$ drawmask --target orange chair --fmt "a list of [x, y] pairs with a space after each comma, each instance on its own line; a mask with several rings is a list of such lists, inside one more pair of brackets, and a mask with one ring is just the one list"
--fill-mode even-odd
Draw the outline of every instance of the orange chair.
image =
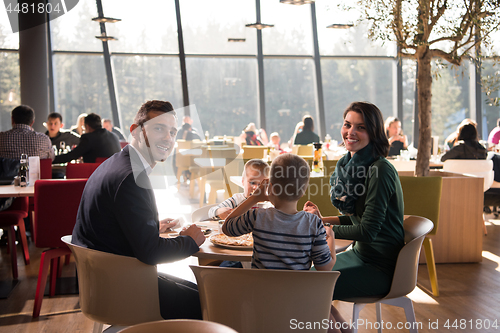
[[70, 179], [87, 178], [87, 180], [90, 176], [100, 164], [101, 163], [68, 163], [67, 167], [66, 168], [66, 179]]
[[19, 231], [21, 244], [23, 249], [24, 259], [26, 265], [30, 264], [30, 260], [25, 229], [24, 220], [28, 215], [28, 197], [20, 197], [15, 199], [10, 207], [6, 210], [0, 212], [0, 228], [3, 228], [8, 234], [8, 239], [9, 249], [11, 256], [11, 260], [13, 279], [18, 280], [17, 256], [15, 231], [14, 226], [17, 226]]
[[72, 179], [70, 180], [40, 180], [35, 183], [35, 226], [34, 230], [35, 238], [35, 246], [42, 248], [49, 248], [42, 253], [36, 291], [33, 313], [33, 317], [39, 317], [44, 291], [46, 285], [49, 266], [51, 266], [51, 279], [49, 291], [49, 296], [54, 297], [57, 272], [59, 268], [59, 258], [71, 254], [70, 249], [61, 241], [61, 237], [72, 233], [76, 221], [76, 217], [82, 194], [87, 179]]

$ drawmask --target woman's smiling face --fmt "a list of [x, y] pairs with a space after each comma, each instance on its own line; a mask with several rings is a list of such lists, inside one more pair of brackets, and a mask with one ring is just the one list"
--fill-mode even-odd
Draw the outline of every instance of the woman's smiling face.
[[362, 114], [354, 111], [349, 111], [345, 116], [343, 125], [341, 130], [341, 134], [346, 148], [352, 155], [368, 145], [370, 141], [369, 135], [366, 128]]

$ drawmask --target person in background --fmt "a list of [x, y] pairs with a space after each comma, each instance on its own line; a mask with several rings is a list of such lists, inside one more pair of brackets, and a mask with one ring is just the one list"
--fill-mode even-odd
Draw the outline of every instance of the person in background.
[[[176, 261], [186, 258], [199, 251], [199, 247], [206, 239], [200, 228], [193, 224], [189, 228], [181, 230], [177, 238], [164, 238], [159, 235], [177, 224], [171, 219], [159, 220], [155, 197], [149, 175], [157, 162], [164, 162], [174, 149], [177, 123], [173, 106], [168, 102], [153, 100], [143, 104], [137, 113], [130, 128], [132, 138], [130, 144], [101, 164], [89, 178], [83, 192], [72, 235], [72, 243], [81, 246], [97, 250], [136, 258], [146, 264], [151, 265]], [[197, 286], [190, 282], [159, 272], [158, 277], [159, 302], [161, 316], [165, 319], [202, 319], [200, 302]]]
[[225, 219], [233, 209], [237, 207], [242, 202], [251, 195], [264, 179], [268, 179], [269, 175], [269, 165], [264, 161], [260, 159], [251, 159], [245, 164], [242, 179], [244, 191], [243, 193], [236, 193], [231, 197], [222, 202], [218, 205], [211, 207], [208, 213], [208, 217], [216, 219]]
[[121, 129], [117, 127], [114, 127], [111, 119], [103, 119], [102, 123], [102, 127], [118, 136], [118, 140], [126, 142], [127, 141]]
[[71, 126], [70, 130], [76, 133], [81, 136], [81, 135], [85, 133], [85, 126], [84, 122], [85, 118], [87, 115], [86, 113], [83, 113], [78, 116], [77, 121], [75, 125]]
[[408, 145], [408, 140], [406, 135], [403, 135], [401, 128], [401, 123], [399, 119], [394, 117], [388, 117], [385, 122], [385, 127], [387, 136], [389, 140], [390, 147], [389, 151], [388, 156], [395, 156], [400, 155], [400, 151], [407, 149]]
[[472, 124], [466, 124], [460, 128], [457, 140], [457, 144], [442, 156], [441, 161], [445, 161], [449, 159], [486, 159], [487, 155], [487, 149], [480, 144], [478, 140], [478, 135], [476, 127]]
[[305, 116], [303, 120], [304, 125], [302, 131], [296, 135], [294, 142], [294, 145], [306, 145], [310, 144], [314, 142], [320, 142], [319, 136], [315, 133], [314, 132], [314, 125], [313, 118], [309, 116]]
[[[334, 266], [336, 258], [334, 233], [330, 227], [325, 228], [320, 218], [305, 211], [297, 211], [297, 202], [304, 194], [309, 182], [310, 170], [308, 163], [302, 158], [293, 154], [282, 154], [272, 162], [269, 180], [264, 180], [253, 193], [229, 214], [222, 227], [222, 231], [229, 236], [239, 236], [252, 232], [254, 240], [252, 262], [252, 268], [267, 269], [309, 270], [313, 263], [317, 271], [330, 271]], [[259, 201], [269, 201], [275, 206], [270, 208], [253, 208]], [[332, 320], [346, 322], [333, 306], [331, 310]], [[339, 332], [339, 330], [332, 330], [328, 332]]]
[[457, 144], [457, 140], [459, 132], [462, 126], [463, 126], [467, 124], [471, 124], [477, 127], [477, 123], [473, 120], [468, 118], [466, 118], [458, 125], [456, 131], [450, 134], [445, 140], [445, 144], [450, 148]]
[[274, 132], [270, 134], [270, 141], [268, 145], [270, 147], [281, 152], [283, 151], [280, 146], [280, 137], [278, 133], [279, 132]]
[[[178, 129], [177, 138], [175, 139], [182, 139], [182, 138], [184, 135], [184, 128], [188, 128], [186, 124], [190, 125], [190, 131], [194, 134], [199, 138], [201, 138], [200, 134], [199, 133], [196, 129], [192, 127], [193, 123], [193, 121], [191, 117], [189, 116], [184, 116], [183, 118], [183, 122], [182, 126]], [[186, 125], [186, 127], [183, 126]]]
[[58, 113], [54, 112], [48, 115], [47, 124], [46, 122], [47, 131], [45, 134], [49, 136], [53, 146], [56, 146], [56, 149], [64, 149], [64, 147], [61, 147], [61, 142], [64, 142], [64, 145], [71, 147], [79, 144], [80, 140], [80, 135], [76, 134], [75, 132], [63, 129], [64, 125], [62, 121], [62, 115]]
[[84, 163], [95, 163], [97, 157], [109, 157], [121, 150], [120, 143], [117, 136], [103, 128], [100, 116], [94, 113], [90, 113], [84, 120], [85, 126], [85, 132], [81, 137], [79, 145], [67, 154], [60, 155], [55, 158], [53, 164], [64, 163], [83, 157]]
[[295, 127], [294, 133], [289, 141], [289, 148], [293, 147], [295, 140], [296, 137], [298, 133], [300, 133], [303, 129], [304, 125], [305, 124], [301, 121], [297, 123]]
[[498, 118], [497, 121], [497, 125], [490, 133], [488, 137], [488, 143], [494, 145], [498, 145], [500, 140], [500, 118]]
[[330, 180], [331, 202], [338, 208], [342, 215], [333, 217], [323, 217], [314, 203], [307, 201], [304, 206], [304, 210], [316, 214], [326, 223], [331, 223], [336, 238], [354, 240], [352, 249], [339, 253], [333, 270], [342, 272], [335, 287], [333, 299], [343, 300], [356, 297], [363, 297], [387, 294], [390, 289], [399, 252], [404, 245], [404, 231], [403, 227], [404, 213], [403, 193], [397, 171], [391, 163], [385, 158], [389, 150], [389, 144], [384, 127], [384, 122], [381, 111], [373, 104], [365, 102], [354, 102], [345, 110], [341, 134], [347, 153], [339, 160]]
[[177, 139], [178, 139], [187, 140], [185, 141], [201, 140], [200, 136], [192, 129], [192, 125], [188, 123], [184, 123], [182, 126], [182, 134], [180, 137], [178, 134]]
[[260, 132], [259, 132], [256, 127], [255, 123], [249, 123], [245, 128], [243, 131], [242, 136], [242, 142], [245, 142], [246, 145], [255, 146], [264, 146], [267, 142], [267, 135], [266, 135], [264, 130], [262, 128]]
[[38, 156], [42, 159], [50, 159], [54, 160], [55, 153], [52, 147], [50, 138], [45, 134], [34, 131], [33, 126], [35, 119], [35, 112], [30, 106], [24, 105], [20, 105], [12, 110], [11, 117], [12, 129], [4, 132], [0, 132], [0, 157], [20, 160], [21, 154], [26, 154], [29, 156]]

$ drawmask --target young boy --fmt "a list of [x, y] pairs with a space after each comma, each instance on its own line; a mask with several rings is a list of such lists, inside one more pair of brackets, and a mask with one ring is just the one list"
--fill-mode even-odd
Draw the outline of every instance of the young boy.
[[213, 207], [209, 210], [208, 215], [210, 218], [221, 219], [225, 219], [233, 209], [237, 207], [242, 202], [251, 195], [254, 190], [257, 189], [263, 180], [269, 178], [269, 165], [264, 161], [260, 159], [251, 159], [245, 164], [242, 179], [244, 189], [244, 193], [235, 193], [232, 197], [227, 199], [218, 205]]
[[[284, 154], [277, 157], [272, 163], [270, 181], [264, 181], [255, 192], [230, 213], [222, 227], [223, 232], [229, 236], [239, 236], [253, 231], [254, 249], [251, 268], [308, 270], [313, 262], [316, 269], [322, 271], [331, 270], [335, 262], [335, 243], [332, 228], [325, 228], [320, 218], [304, 211], [297, 212], [297, 202], [304, 194], [308, 186], [310, 170], [306, 161], [297, 155], [291, 154]], [[257, 202], [270, 200], [275, 208], [259, 209], [251, 209]]]

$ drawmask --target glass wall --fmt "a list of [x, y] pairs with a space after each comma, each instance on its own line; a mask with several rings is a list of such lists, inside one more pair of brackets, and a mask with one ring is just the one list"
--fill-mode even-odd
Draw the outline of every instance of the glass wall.
[[[19, 60], [18, 51], [14, 52], [0, 52], [0, 131], [3, 131], [11, 129], [11, 115], [10, 113], [14, 107], [20, 104], [20, 83]], [[19, 45], [18, 34], [13, 34], [7, 17], [7, 13], [2, 11], [0, 18], [0, 49], [18, 49]]]

